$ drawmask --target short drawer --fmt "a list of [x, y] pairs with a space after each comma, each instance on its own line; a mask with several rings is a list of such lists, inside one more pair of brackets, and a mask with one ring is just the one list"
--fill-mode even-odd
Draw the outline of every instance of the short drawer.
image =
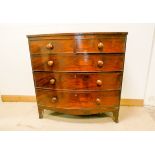
[[108, 38], [101, 38], [87, 39], [83, 39], [79, 38], [79, 41], [77, 38], [76, 43], [76, 51], [79, 52], [92, 52], [95, 53], [93, 52], [101, 53], [99, 52], [106, 53], [123, 53], [125, 52], [125, 48], [126, 40], [124, 37], [113, 38], [112, 37]]
[[32, 67], [34, 71], [87, 71], [121, 71], [123, 70], [124, 58], [124, 54], [50, 54], [46, 55], [39, 55], [33, 56], [31, 57], [32, 63]]
[[117, 106], [119, 105], [120, 97], [120, 91], [107, 91], [95, 92], [97, 91], [91, 92], [73, 91], [52, 91], [48, 90], [36, 89], [36, 95], [38, 104], [44, 106], [58, 108], [71, 108], [75, 109], [82, 108], [87, 108], [106, 107], [110, 107]]
[[29, 41], [29, 46], [31, 54], [44, 54], [49, 53], [62, 52], [66, 52], [64, 53], [71, 52], [71, 54], [74, 50], [74, 41], [71, 39], [53, 39], [51, 40], [33, 40]]
[[56, 89], [60, 90], [62, 89], [81, 90], [120, 90], [121, 88], [122, 76], [122, 72], [106, 73], [60, 73], [40, 72], [34, 72], [34, 76], [35, 86], [38, 88]]

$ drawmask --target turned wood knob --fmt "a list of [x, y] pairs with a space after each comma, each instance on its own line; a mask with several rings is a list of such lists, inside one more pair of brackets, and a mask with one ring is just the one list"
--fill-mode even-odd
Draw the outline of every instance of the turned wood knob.
[[104, 61], [100, 60], [98, 62], [98, 67], [102, 67], [103, 66], [103, 62]]
[[53, 49], [55, 47], [51, 44], [53, 43], [50, 43], [46, 45], [46, 48], [51, 49]]
[[96, 82], [98, 86], [101, 86], [102, 85], [102, 81], [101, 80], [97, 80]]
[[52, 61], [48, 61], [48, 66], [52, 66], [54, 62], [51, 60]]
[[104, 46], [102, 42], [101, 41], [98, 45], [98, 49], [103, 49], [103, 45]]
[[96, 100], [96, 104], [99, 105], [101, 102], [100, 98], [97, 98]]
[[50, 82], [50, 84], [53, 84], [51, 85], [55, 84], [56, 79], [55, 81], [55, 79], [51, 79]]
[[57, 101], [57, 97], [52, 97], [52, 103], [56, 103]]

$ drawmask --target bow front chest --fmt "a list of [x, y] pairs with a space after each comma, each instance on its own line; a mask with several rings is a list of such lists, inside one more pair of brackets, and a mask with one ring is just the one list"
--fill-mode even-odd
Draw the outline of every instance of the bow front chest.
[[112, 112], [114, 121], [118, 123], [118, 118], [120, 102], [121, 91], [123, 72], [125, 53], [127, 32], [96, 32], [92, 33], [66, 33], [56, 34], [34, 35], [28, 35], [29, 44], [35, 89], [37, 102], [38, 106], [39, 118], [42, 118], [44, 109], [55, 110], [53, 111], [74, 115], [87, 115], [108, 112]]

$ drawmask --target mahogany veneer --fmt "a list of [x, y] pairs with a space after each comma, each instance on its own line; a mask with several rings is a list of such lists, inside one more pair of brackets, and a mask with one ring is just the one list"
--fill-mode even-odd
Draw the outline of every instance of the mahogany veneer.
[[[77, 54], [66, 54], [63, 53], [59, 54], [51, 54], [43, 55], [45, 56], [39, 55], [31, 56], [32, 60], [32, 65], [33, 71], [79, 71], [79, 72], [83, 71], [87, 72], [89, 71], [93, 72], [100, 71], [123, 71], [124, 58], [124, 54], [106, 54], [106, 55], [102, 53], [103, 54], [88, 54], [84, 56], [83, 53]], [[102, 66], [98, 66], [98, 62], [102, 60], [104, 64]], [[53, 65], [51, 66], [48, 65], [47, 61], [53, 61]], [[65, 56], [65, 60], [64, 58]]]
[[50, 109], [58, 112], [62, 112], [67, 114], [78, 115], [87, 115], [101, 113], [109, 111], [113, 112], [113, 118], [115, 122], [118, 122], [118, 117], [123, 73], [125, 53], [127, 32], [98, 32], [94, 33], [68, 33], [52, 34], [32, 35], [28, 35], [30, 54], [36, 93], [36, 95], [38, 106], [39, 118], [43, 118], [43, 109]]
[[[120, 90], [121, 88], [122, 72], [110, 73], [109, 72], [105, 73], [61, 73], [63, 72], [59, 73], [55, 72], [56, 73], [46, 72], [35, 72], [34, 75], [34, 79], [36, 88], [46, 88], [57, 89], [80, 90]], [[101, 81], [101, 85], [97, 83], [98, 81], [96, 80], [100, 80]], [[54, 80], [53, 83], [51, 83], [51, 80]]]

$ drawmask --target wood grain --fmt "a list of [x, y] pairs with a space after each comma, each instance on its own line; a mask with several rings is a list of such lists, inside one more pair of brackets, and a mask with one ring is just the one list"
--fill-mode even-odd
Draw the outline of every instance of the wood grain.
[[[33, 71], [75, 71], [73, 72], [77, 71], [81, 72], [83, 71], [87, 72], [92, 71], [106, 71], [104, 72], [111, 71], [123, 71], [124, 58], [124, 54], [83, 54], [79, 53], [81, 54], [55, 54], [39, 55], [31, 56], [32, 61], [32, 65]], [[98, 61], [103, 61], [103, 66], [98, 66]], [[51, 66], [48, 65], [48, 61], [53, 61], [53, 65]]]
[[[83, 91], [53, 91], [38, 89], [36, 89], [36, 92], [37, 100], [40, 106], [41, 105], [50, 107], [61, 108], [71, 108], [75, 109], [82, 108], [94, 108], [102, 106], [106, 108], [106, 107], [110, 107], [119, 106], [119, 100], [120, 102], [119, 94], [120, 96], [120, 91], [102, 91], [98, 92], [94, 91], [93, 92]], [[53, 96], [54, 97], [58, 99], [54, 102], [52, 100]], [[99, 100], [100, 98], [100, 103], [96, 102], [97, 97]]]
[[[34, 72], [34, 79], [36, 88], [49, 88], [53, 90], [55, 89], [59, 89], [78, 90], [119, 90], [121, 89], [122, 77], [122, 72], [118, 72], [110, 73], [109, 72], [105, 73], [63, 73], [39, 72]], [[99, 80], [102, 82], [101, 86], [97, 85], [97, 80]], [[53, 84], [50, 83], [51, 78], [55, 80], [55, 83]]]
[[[125, 38], [119, 37], [121, 38], [103, 38], [87, 39], [83, 39], [81, 40], [80, 36], [79, 39], [76, 40], [76, 48], [77, 52], [91, 52], [95, 53], [93, 52], [102, 53], [124, 53], [125, 51]], [[99, 43], [102, 43], [103, 44], [103, 48], [99, 49], [98, 47]]]
[[75, 33], [32, 35], [28, 35], [29, 45], [35, 86], [38, 106], [39, 118], [42, 118], [44, 109], [51, 109], [59, 112], [63, 112], [68, 114], [83, 115], [91, 114], [100, 113], [107, 111], [113, 112], [113, 117], [115, 122], [118, 122], [119, 109], [123, 72], [125, 51], [126, 47], [126, 40], [127, 32], [98, 32], [90, 33]]
[[[44, 54], [48, 53], [61, 52], [73, 52], [74, 50], [74, 41], [71, 39], [67, 39], [65, 40], [61, 39], [57, 40], [53, 39], [51, 41], [51, 39], [49, 40], [41, 40], [41, 41], [39, 40], [29, 41], [29, 47], [32, 55], [33, 54]], [[47, 46], [50, 42], [53, 46], [53, 49], [48, 49]]]
[[71, 36], [69, 37], [78, 36], [95, 36], [93, 35], [101, 36], [99, 35], [106, 37], [110, 36], [111, 37], [116, 37], [114, 36], [118, 37], [125, 36], [129, 33], [127, 32], [78, 32], [74, 33], [58, 33], [46, 34], [28, 35], [26, 36], [30, 39], [31, 39], [35, 38], [33, 39], [40, 38], [46, 38], [44, 39], [51, 37], [49, 38], [58, 37], [64, 38], [62, 37], [66, 36]]

